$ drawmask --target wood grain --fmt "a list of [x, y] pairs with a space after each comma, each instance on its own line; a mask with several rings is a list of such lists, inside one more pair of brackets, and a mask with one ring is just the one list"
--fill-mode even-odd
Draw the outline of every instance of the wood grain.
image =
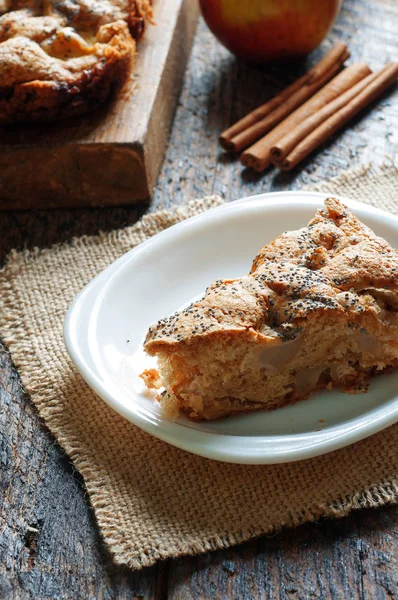
[[[172, 120], [197, 21], [198, 5], [187, 0], [158, 0], [154, 2], [155, 25], [148, 25], [144, 37], [139, 43], [133, 71], [127, 83], [114, 99], [87, 116], [45, 125], [24, 125], [3, 127], [0, 131], [0, 209], [9, 209], [119, 205], [150, 198], [165, 152]], [[23, 164], [23, 177], [20, 169]]]
[[390, 507], [383, 510], [372, 511], [368, 510], [339, 521], [325, 521], [321, 523], [304, 525], [293, 532], [286, 531], [272, 538], [262, 538], [255, 542], [213, 554], [176, 561], [169, 570], [168, 589], [168, 600], [200, 600], [214, 597], [244, 600], [259, 599], [263, 600], [321, 598], [368, 600], [395, 598], [398, 591], [398, 538], [397, 507]]
[[117, 582], [117, 598], [155, 600], [160, 599], [164, 568], [161, 564], [140, 574], [114, 566], [99, 536], [81, 477], [73, 468], [69, 460], [37, 417], [36, 411], [23, 391], [18, 377], [12, 368], [9, 355], [1, 344], [0, 346], [0, 586], [0, 596], [1, 600], [33, 598], [37, 600], [113, 598]]
[[[392, 506], [381, 510], [357, 512], [342, 520], [308, 524], [302, 527], [221, 552], [169, 562], [139, 573], [130, 573], [113, 565], [99, 538], [81, 479], [40, 421], [20, 385], [7, 353], [4, 349], [0, 354], [0, 598], [70, 599], [203, 599], [248, 600], [255, 599], [380, 600], [398, 598], [398, 507]], [[259, 176], [244, 172], [238, 163], [225, 156], [217, 144], [218, 133], [303, 72], [306, 65], [263, 69], [250, 67], [232, 58], [213, 38], [202, 22], [196, 39], [175, 118], [169, 146], [150, 209], [182, 203], [193, 197], [215, 192], [229, 200], [262, 191], [301, 187], [337, 174], [349, 166], [371, 160], [382, 161], [398, 152], [398, 92], [392, 91], [290, 175], [282, 175], [273, 169]], [[145, 209], [141, 206], [116, 208], [0, 213], [0, 253], [2, 257], [13, 247], [47, 246], [74, 236], [133, 223]], [[346, 0], [330, 40], [342, 39], [350, 45], [353, 61], [364, 60], [377, 69], [389, 59], [397, 60], [396, 31], [398, 4], [393, 0]], [[311, 64], [320, 56], [315, 52]]]

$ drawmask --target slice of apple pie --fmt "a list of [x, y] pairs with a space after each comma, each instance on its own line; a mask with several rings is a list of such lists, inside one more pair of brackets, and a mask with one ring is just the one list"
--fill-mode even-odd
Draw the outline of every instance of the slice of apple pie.
[[[261, 409], [270, 410], [305, 398], [315, 390], [334, 387], [352, 393], [364, 391], [368, 380], [375, 375], [398, 367], [398, 252], [358, 220], [347, 208], [334, 198], [327, 198], [323, 209], [303, 229], [284, 233], [262, 249], [255, 258], [250, 274], [240, 279], [217, 281], [207, 289], [202, 299], [170, 317], [162, 320], [150, 328], [145, 341], [145, 352], [157, 356], [161, 379], [165, 389], [160, 396], [161, 403], [168, 414], [177, 415], [181, 411], [193, 419], [213, 419], [231, 414]], [[141, 375], [149, 386], [156, 379], [152, 370]]]

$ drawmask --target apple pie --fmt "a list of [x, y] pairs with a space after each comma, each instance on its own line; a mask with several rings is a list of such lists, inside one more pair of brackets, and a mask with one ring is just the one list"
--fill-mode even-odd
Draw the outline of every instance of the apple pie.
[[147, 0], [0, 0], [0, 123], [35, 121], [46, 121], [83, 114], [95, 108], [107, 98], [112, 88], [124, 82], [135, 54], [136, 41], [142, 34], [145, 21], [151, 18], [151, 3]]
[[159, 397], [166, 413], [175, 416], [182, 412], [195, 420], [219, 418], [228, 415], [262, 409], [270, 410], [306, 398], [315, 390], [335, 387], [349, 393], [365, 392], [370, 378], [398, 367], [398, 252], [366, 226], [346, 207], [334, 198], [328, 198], [306, 228], [284, 233], [263, 248], [255, 258], [250, 273], [241, 279], [217, 281], [210, 286], [201, 300], [150, 327], [145, 342], [146, 353], [157, 357], [159, 374], [151, 370], [141, 374], [149, 387], [165, 386]]

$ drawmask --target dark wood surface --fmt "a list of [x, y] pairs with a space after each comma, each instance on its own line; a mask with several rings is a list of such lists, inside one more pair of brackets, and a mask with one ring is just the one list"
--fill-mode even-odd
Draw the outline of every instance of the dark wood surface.
[[[239, 600], [258, 599], [358, 599], [365, 600], [398, 598], [398, 508], [394, 506], [357, 512], [344, 519], [310, 524], [225, 551], [167, 562], [137, 573], [115, 566], [101, 541], [81, 478], [38, 417], [34, 408], [22, 390], [6, 349], [0, 348], [0, 598], [69, 599], [142, 599], [171, 600], [219, 598]], [[238, 163], [223, 155], [217, 144], [218, 132], [280, 88], [303, 70], [305, 65], [262, 69], [250, 67], [232, 58], [219, 46], [201, 22], [175, 119], [168, 151], [150, 208], [141, 206], [108, 209], [0, 214], [0, 237], [1, 259], [13, 247], [47, 246], [75, 235], [113, 228], [134, 222], [144, 211], [184, 202], [193, 197], [218, 192], [228, 200], [262, 191], [301, 187], [334, 175], [355, 164], [392, 157], [398, 150], [398, 92], [391, 92], [292, 173], [284, 175], [269, 171], [260, 176], [244, 171]], [[366, 59], [375, 69], [389, 59], [398, 59], [397, 38], [398, 6], [395, 0], [345, 0], [343, 10], [331, 36], [348, 41], [354, 59]]]

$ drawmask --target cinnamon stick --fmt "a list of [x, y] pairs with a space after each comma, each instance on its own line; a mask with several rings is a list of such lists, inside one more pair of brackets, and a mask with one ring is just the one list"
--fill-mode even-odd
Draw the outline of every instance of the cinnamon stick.
[[234, 137], [229, 143], [229, 147], [235, 152], [238, 152], [249, 146], [281, 122], [287, 116], [292, 113], [295, 109], [301, 105], [316, 92], [335, 75], [342, 65], [345, 59], [345, 57], [341, 63], [337, 63], [327, 72], [320, 78], [298, 90], [281, 105], [266, 117]]
[[388, 63], [366, 87], [349, 102], [320, 125], [316, 129], [300, 142], [288, 156], [276, 164], [283, 170], [289, 170], [293, 168], [326, 140], [343, 126], [359, 112], [366, 107], [394, 83], [398, 78], [398, 63]]
[[[349, 55], [347, 47], [344, 43], [340, 42], [316, 65], [300, 78], [289, 86], [279, 94], [266, 103], [256, 109], [221, 134], [220, 141], [223, 148], [229, 151], [238, 151], [250, 144], [278, 123], [288, 114], [314, 93], [337, 72]], [[244, 138], [238, 137], [253, 127], [253, 129]]]
[[359, 81], [363, 79], [372, 72], [365, 63], [355, 63], [345, 69], [319, 91], [293, 112], [284, 120], [265, 136], [245, 151], [241, 156], [241, 161], [244, 166], [254, 168], [258, 173], [262, 171], [271, 164], [271, 150], [280, 139], [284, 137], [287, 133], [294, 130], [304, 121], [326, 105], [354, 86]]
[[300, 123], [293, 129], [287, 132], [270, 150], [271, 158], [272, 162], [279, 162], [291, 152], [298, 144], [302, 140], [310, 134], [329, 117], [345, 106], [372, 82], [379, 76], [379, 73], [371, 73], [352, 87], [319, 110]]

